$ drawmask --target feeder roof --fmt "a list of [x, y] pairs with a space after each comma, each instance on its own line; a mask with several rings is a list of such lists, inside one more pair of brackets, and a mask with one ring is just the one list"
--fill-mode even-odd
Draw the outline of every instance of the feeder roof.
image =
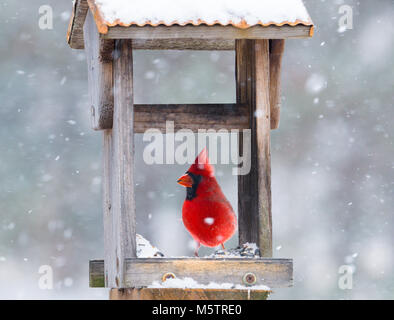
[[77, 27], [73, 28], [82, 13], [77, 7], [89, 6], [100, 34], [106, 35], [112, 27], [132, 27], [189, 26], [232, 26], [239, 30], [245, 30], [255, 26], [268, 27], [272, 26], [277, 27], [288, 26], [295, 27], [300, 25], [309, 27], [309, 36], [313, 35], [313, 23], [304, 5], [302, 0], [74, 0], [74, 13], [69, 30], [69, 41]]
[[153, 26], [164, 25], [168, 26], [177, 25], [185, 25], [189, 24], [196, 25], [210, 25], [219, 24], [224, 26], [228, 25], [232, 25], [239, 28], [247, 28], [259, 24], [264, 26], [273, 25], [281, 26], [285, 24], [294, 25], [300, 24], [311, 25], [311, 20], [303, 3], [302, 0], [199, 0], [96, 0], [89, 1], [96, 12], [96, 22], [98, 22], [100, 28], [100, 32], [105, 33], [108, 31], [108, 27], [118, 25], [127, 27], [133, 25], [142, 26], [149, 25]]

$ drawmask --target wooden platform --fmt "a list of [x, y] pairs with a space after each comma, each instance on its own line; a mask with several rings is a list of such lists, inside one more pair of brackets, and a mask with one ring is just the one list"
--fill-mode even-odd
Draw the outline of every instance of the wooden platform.
[[[172, 274], [177, 278], [183, 278], [190, 277], [198, 283], [203, 285], [207, 285], [212, 282], [219, 283], [230, 283], [244, 286], [249, 284], [245, 282], [244, 276], [250, 274], [256, 278], [252, 285], [260, 286], [264, 285], [271, 288], [286, 287], [292, 286], [293, 280], [293, 263], [291, 259], [271, 259], [267, 258], [247, 259], [242, 258], [222, 259], [188, 258], [159, 258], [153, 259], [135, 258], [133, 259], [126, 259], [124, 269], [124, 280], [127, 288], [142, 288], [150, 286], [155, 281], [161, 283], [165, 274]], [[106, 280], [104, 274], [104, 260], [95, 260], [90, 262], [90, 287], [106, 287]], [[253, 286], [249, 287], [253, 290]]]
[[175, 289], [165, 288], [161, 289], [147, 288], [143, 288], [139, 289], [111, 289], [110, 294], [110, 300], [266, 300], [272, 291], [256, 290], [230, 290], [208, 289]]

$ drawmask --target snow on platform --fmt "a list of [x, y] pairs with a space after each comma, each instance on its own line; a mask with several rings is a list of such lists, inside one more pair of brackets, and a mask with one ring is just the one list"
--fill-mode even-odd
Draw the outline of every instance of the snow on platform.
[[136, 235], [137, 253], [137, 257], [140, 258], [159, 258], [164, 257], [164, 254], [159, 251], [159, 249], [154, 246], [146, 239], [142, 236], [138, 234]]
[[212, 282], [207, 285], [200, 284], [192, 278], [187, 277], [182, 279], [174, 278], [168, 279], [164, 282], [160, 282], [156, 281], [151, 284], [148, 288], [172, 288], [179, 289], [177, 288], [184, 289], [215, 289], [228, 290], [232, 289], [241, 290], [258, 290], [269, 291], [271, 290], [268, 286], [262, 285], [249, 286], [237, 285], [230, 283], [223, 283], [219, 284], [214, 282]]
[[241, 246], [239, 246], [236, 248], [231, 249], [227, 250], [221, 250], [223, 249], [218, 250], [213, 254], [209, 256], [206, 257], [211, 258], [260, 258], [260, 251], [256, 244], [254, 243], [246, 243]]
[[[260, 258], [260, 251], [256, 244], [252, 243], [247, 243], [240, 246], [227, 250], [220, 249], [216, 251], [212, 254], [201, 258], [207, 258], [211, 259], [214, 258], [218, 259], [227, 258]], [[137, 258], [165, 258], [164, 254], [156, 247], [152, 245], [149, 241], [139, 234], [136, 235], [137, 253]]]

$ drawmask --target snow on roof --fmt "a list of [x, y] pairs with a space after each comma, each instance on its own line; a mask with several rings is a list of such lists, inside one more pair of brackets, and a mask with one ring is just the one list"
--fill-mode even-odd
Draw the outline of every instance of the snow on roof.
[[303, 0], [88, 0], [90, 8], [94, 14], [96, 21], [101, 27], [99, 31], [102, 33], [108, 32], [108, 27], [116, 26], [118, 25], [127, 27], [132, 25], [141, 26], [149, 25], [153, 26], [164, 25], [168, 26], [175, 25], [185, 25], [189, 24], [196, 25], [213, 25], [217, 24], [225, 26], [231, 25], [242, 29], [257, 25], [261, 25], [265, 26], [274, 25], [280, 26], [285, 25], [313, 25], [310, 17], [302, 1]]

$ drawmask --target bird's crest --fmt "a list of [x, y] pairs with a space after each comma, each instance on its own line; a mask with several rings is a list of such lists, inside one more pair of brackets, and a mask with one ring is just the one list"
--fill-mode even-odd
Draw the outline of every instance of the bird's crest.
[[206, 148], [204, 148], [197, 157], [194, 164], [190, 167], [189, 172], [200, 175], [213, 177], [214, 175], [214, 168], [209, 162], [208, 152]]

